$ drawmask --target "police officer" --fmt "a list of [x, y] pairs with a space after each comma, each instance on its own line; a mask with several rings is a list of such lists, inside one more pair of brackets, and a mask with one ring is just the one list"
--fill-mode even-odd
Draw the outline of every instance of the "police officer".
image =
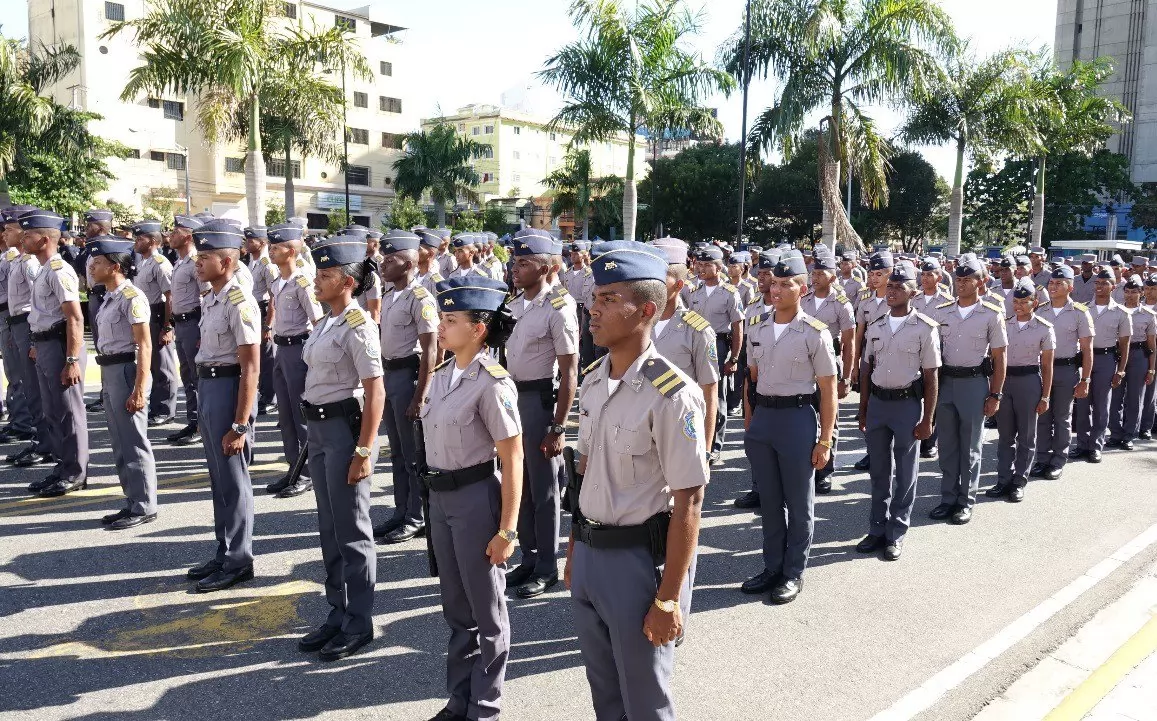
[[[574, 241], [570, 254], [571, 268], [563, 275], [563, 284], [576, 302], [580, 330], [579, 337], [579, 371], [595, 360], [595, 347], [589, 328], [589, 313], [587, 308], [593, 300], [594, 279], [590, 266], [590, 254], [591, 244], [587, 241]], [[656, 247], [664, 239], [655, 240]], [[685, 254], [682, 263], [686, 262]]]
[[[1153, 430], [1157, 413], [1157, 381], [1146, 385], [1142, 407], [1140, 425], [1137, 438], [1143, 440], [1151, 440], [1153, 436]], [[1150, 274], [1144, 277], [1143, 298], [1143, 305], [1157, 313], [1157, 275]]]
[[[35, 436], [35, 429], [23, 381], [23, 366], [8, 323], [10, 315], [8, 296], [8, 279], [20, 256], [20, 250], [8, 246], [6, 242], [0, 243], [0, 355], [2, 355], [4, 375], [6, 380], [6, 404], [9, 422], [0, 433], [0, 444], [20, 440], [32, 440]], [[9, 227], [13, 236], [18, 238], [21, 234], [15, 216], [9, 226], [11, 210], [7, 208], [0, 213], [0, 230], [7, 236]]]
[[[837, 364], [837, 394], [839, 399], [846, 398], [850, 389], [845, 370], [852, 368], [852, 360], [855, 356], [855, 324], [853, 308], [849, 299], [836, 282], [837, 261], [831, 253], [817, 249], [813, 259], [811, 275], [811, 291], [803, 300], [801, 304], [805, 312], [828, 326], [833, 339], [833, 349]], [[830, 477], [834, 470], [839, 437], [838, 418], [832, 436], [833, 445], [827, 466], [816, 471], [816, 492], [820, 494], [830, 493], [832, 487]]]
[[311, 250], [317, 274], [313, 282], [317, 299], [331, 310], [318, 324], [302, 349], [308, 369], [301, 401], [307, 421], [309, 454], [326, 581], [326, 597], [331, 609], [325, 623], [299, 640], [298, 649], [305, 652], [319, 651], [320, 660], [331, 661], [350, 656], [373, 639], [373, 600], [376, 578], [376, 559], [370, 516], [372, 467], [377, 454], [377, 429], [381, 420], [385, 396], [377, 327], [353, 299], [367, 288], [378, 265], [366, 256], [364, 240], [353, 236], [337, 236]]
[[212, 559], [187, 571], [187, 579], [198, 581], [194, 589], [200, 592], [218, 591], [253, 578], [253, 499], [249, 465], [252, 455], [259, 369], [260, 321], [255, 299], [241, 287], [234, 274], [239, 265], [243, 234], [234, 224], [213, 220], [192, 232], [197, 249], [196, 266], [199, 280], [210, 284], [210, 290], [202, 300], [201, 341], [197, 354], [199, 420], [213, 498], [214, 526], [218, 546]]
[[[518, 527], [522, 555], [520, 565], [508, 574], [507, 585], [517, 587], [517, 596], [524, 599], [540, 596], [558, 582], [557, 558], [560, 521], [560, 499], [559, 478], [562, 468], [561, 456], [566, 422], [575, 395], [577, 380], [578, 329], [577, 310], [573, 297], [560, 285], [552, 285], [548, 279], [553, 256], [561, 253], [561, 244], [552, 238], [535, 235], [525, 235], [514, 240], [513, 251], [515, 262], [512, 274], [515, 288], [521, 291], [507, 304], [516, 323], [506, 344], [507, 367], [518, 392], [518, 408], [523, 428], [524, 480]], [[556, 389], [555, 376], [560, 379]]]
[[984, 493], [991, 498], [1005, 497], [1009, 502], [1022, 502], [1036, 448], [1038, 418], [1050, 405], [1056, 340], [1052, 322], [1034, 314], [1037, 304], [1037, 288], [1026, 275], [1018, 279], [1013, 292], [1013, 314], [1006, 318], [1007, 342], [1007, 376], [1004, 386], [1004, 398], [996, 415], [998, 432], [997, 483]]
[[646, 245], [629, 241], [613, 241], [598, 245], [592, 265], [596, 283], [591, 326], [595, 342], [610, 352], [587, 371], [580, 397], [579, 451], [583, 457], [584, 476], [577, 497], [566, 568], [579, 644], [597, 719], [672, 720], [676, 714], [670, 684], [674, 668], [674, 643], [683, 629], [682, 605], [687, 597], [704, 491], [707, 481], [703, 398], [692, 380], [663, 358], [649, 339], [654, 321], [662, 315], [666, 297], [667, 259]]
[[32, 286], [32, 299], [28, 322], [33, 347], [32, 351], [44, 413], [56, 466], [45, 481], [52, 481], [36, 491], [42, 497], [56, 497], [86, 487], [89, 455], [87, 420], [84, 404], [81, 357], [85, 352], [83, 333], [83, 316], [79, 301], [79, 281], [75, 270], [59, 256], [58, 247], [63, 218], [49, 211], [33, 210], [20, 216], [25, 251], [36, 256], [42, 266]]
[[477, 237], [470, 233], [460, 233], [451, 239], [451, 246], [456, 263], [455, 268], [448, 274], [442, 273], [448, 279], [476, 275], [489, 278], [489, 274], [475, 262], [478, 250], [477, 245]]
[[[96, 316], [105, 292], [103, 286], [95, 282], [89, 270], [91, 256], [86, 247], [80, 254], [76, 269], [79, 275], [84, 274], [87, 291], [87, 303], [88, 321], [93, 334], [94, 346], [98, 338]], [[91, 209], [84, 214], [85, 237], [91, 239], [106, 235], [111, 235], [113, 215], [111, 211], [104, 209]], [[99, 395], [94, 401], [86, 405], [86, 412], [96, 412], [103, 408], [103, 396]]]
[[[306, 445], [305, 418], [297, 399], [301, 398], [307, 369], [303, 357], [303, 345], [323, 311], [314, 296], [312, 280], [297, 261], [304, 252], [301, 229], [288, 224], [272, 226], [267, 233], [270, 243], [270, 256], [280, 275], [270, 285], [271, 296], [269, 318], [275, 348], [273, 378], [274, 392], [277, 399], [278, 422], [285, 460], [292, 466]], [[286, 476], [267, 486], [266, 491], [285, 499], [303, 494], [311, 489], [311, 474], [304, 471], [296, 480]]]
[[151, 366], [153, 378], [148, 421], [150, 428], [165, 425], [175, 420], [177, 393], [177, 361], [169, 312], [169, 301], [173, 269], [172, 265], [159, 250], [161, 242], [161, 222], [154, 220], [144, 220], [132, 226], [138, 260], [138, 272], [134, 282], [144, 295], [149, 303], [152, 313], [149, 326], [153, 342], [153, 356]]
[[1111, 299], [1116, 280], [1112, 270], [1101, 266], [1095, 273], [1095, 286], [1093, 304], [1090, 314], [1093, 322], [1093, 363], [1088, 395], [1074, 401], [1074, 430], [1077, 436], [1073, 449], [1069, 453], [1069, 460], [1084, 459], [1092, 463], [1100, 463], [1107, 436], [1112, 390], [1121, 385], [1124, 380], [1130, 352], [1130, 338], [1132, 334], [1132, 317], [1126, 309]]
[[707, 320], [716, 333], [720, 378], [718, 389], [719, 404], [716, 410], [713, 444], [710, 449], [712, 465], [719, 462], [726, 435], [726, 409], [728, 390], [739, 381], [736, 376], [744, 336], [743, 309], [738, 289], [729, 283], [723, 282], [721, 276], [723, 265], [722, 250], [709, 246], [695, 254], [695, 263], [700, 283], [690, 295], [688, 307]]
[[88, 256], [87, 271], [92, 280], [107, 290], [94, 319], [97, 352], [96, 363], [100, 367], [104, 415], [109, 430], [114, 466], [127, 501], [125, 507], [100, 519], [111, 530], [124, 530], [154, 521], [157, 516], [157, 479], [153, 450], [147, 436], [146, 405], [152, 380], [149, 367], [152, 357], [149, 328], [150, 309], [144, 295], [129, 279], [135, 274], [133, 243], [103, 235], [92, 240], [85, 246]]
[[278, 276], [278, 270], [269, 257], [268, 246], [268, 229], [262, 226], [244, 228], [245, 248], [248, 258], [247, 268], [252, 278], [252, 294], [256, 300], [263, 320], [261, 352], [261, 363], [258, 396], [258, 413], [262, 415], [273, 412], [275, 394], [273, 382], [273, 370], [274, 366], [272, 332], [265, 323], [270, 302], [270, 287]]
[[384, 524], [374, 529], [374, 535], [386, 543], [401, 543], [424, 533], [427, 521], [423, 512], [418, 464], [419, 460], [412, 430], [440, 357], [437, 345], [437, 309], [433, 296], [417, 280], [419, 237], [407, 231], [391, 230], [382, 243], [383, 262], [381, 273], [385, 288], [382, 304], [381, 344], [385, 374], [386, 402], [384, 416], [390, 447], [394, 497], [393, 516]]
[[451, 229], [441, 227], [429, 230], [441, 240], [438, 253], [435, 257], [438, 267], [439, 274], [444, 278], [449, 278], [451, 274], [457, 267], [458, 263], [455, 255], [451, 249], [452, 237]]
[[1005, 348], [1007, 343], [1002, 306], [981, 299], [984, 279], [983, 264], [972, 254], [963, 254], [956, 267], [956, 300], [939, 305], [934, 318], [940, 323], [943, 362], [936, 414], [939, 462], [941, 471], [941, 503], [931, 512], [931, 518], [961, 525], [970, 522], [978, 488], [982, 453], [984, 418], [995, 414], [999, 409], [1006, 372]]
[[421, 411], [428, 470], [422, 479], [429, 491], [431, 545], [438, 570], [443, 614], [451, 630], [447, 658], [448, 705], [433, 718], [437, 721], [499, 718], [511, 636], [505, 596], [505, 563], [513, 553], [523, 472], [521, 429], [514, 384], [491, 352], [509, 333], [509, 318], [502, 307], [508, 286], [486, 277], [451, 278], [438, 285], [437, 304], [442, 313], [438, 328], [439, 344], [455, 356], [438, 367]]
[[1093, 303], [1096, 278], [1095, 265], [1097, 261], [1097, 255], [1093, 253], [1085, 253], [1080, 258], [1080, 272], [1074, 276], [1073, 282], [1074, 286], [1071, 296], [1074, 301], [1089, 305]]
[[433, 297], [436, 293], [436, 284], [445, 279], [441, 274], [437, 258], [437, 254], [442, 240], [434, 231], [424, 229], [416, 233], [421, 241], [418, 250], [418, 264], [416, 272], [416, 278], [419, 284]]
[[[888, 314], [889, 308], [885, 301], [887, 281], [894, 266], [894, 259], [890, 251], [877, 251], [870, 256], [868, 262], [868, 276], [864, 287], [860, 292], [858, 301], [855, 305], [856, 311], [855, 360], [854, 368], [858, 369], [857, 378], [864, 378], [868, 372], [867, 358], [862, 351], [865, 334], [868, 326]], [[857, 470], [865, 471], [870, 469], [870, 455], [866, 454], [852, 466]]]
[[1157, 328], [1157, 317], [1153, 310], [1141, 303], [1142, 283], [1139, 275], [1134, 274], [1122, 283], [1124, 306], [1131, 317], [1132, 329], [1129, 357], [1124, 381], [1113, 389], [1110, 410], [1110, 437], [1105, 446], [1122, 450], [1133, 450], [1133, 441], [1140, 432], [1142, 406], [1148, 386], [1153, 384], [1157, 357], [1154, 353]]
[[871, 462], [870, 477], [872, 492], [868, 534], [855, 546], [858, 553], [872, 553], [882, 549], [884, 560], [895, 561], [901, 557], [915, 499], [918, 470], [918, 443], [930, 437], [938, 393], [938, 369], [941, 365], [938, 323], [912, 307], [916, 291], [916, 270], [910, 262], [904, 261], [892, 267], [885, 290], [889, 314], [874, 321], [865, 332], [863, 352], [869, 369], [860, 392], [858, 423], [867, 440]]
[[1028, 256], [1031, 266], [1030, 276], [1033, 281], [1035, 286], [1040, 289], [1046, 289], [1048, 284], [1052, 278], [1051, 274], [1052, 270], [1045, 262], [1046, 252], [1044, 248], [1040, 246], [1032, 246], [1028, 252]]
[[169, 245], [175, 253], [169, 298], [169, 315], [173, 328], [173, 342], [177, 356], [181, 382], [185, 395], [186, 425], [166, 438], [168, 442], [180, 445], [196, 443], [201, 440], [198, 421], [197, 398], [197, 379], [195, 358], [200, 339], [201, 296], [209, 290], [209, 285], [198, 280], [195, 267], [196, 255], [192, 233], [203, 224], [198, 218], [187, 216], [175, 216], [173, 229], [169, 236]]
[[864, 285], [854, 272], [860, 270], [858, 254], [853, 250], [846, 250], [840, 255], [838, 283], [853, 305], [853, 311], [855, 311], [857, 302]]

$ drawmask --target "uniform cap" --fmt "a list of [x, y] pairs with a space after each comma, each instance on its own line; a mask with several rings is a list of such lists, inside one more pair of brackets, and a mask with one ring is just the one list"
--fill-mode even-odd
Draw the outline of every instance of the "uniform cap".
[[451, 237], [452, 233], [451, 229], [443, 227], [432, 229], [432, 232], [440, 238], [444, 240]]
[[758, 257], [759, 254], [763, 252], [763, 247], [758, 245], [749, 245], [748, 251], [752, 254], [753, 258]]
[[1143, 286], [1141, 276], [1134, 274], [1124, 281], [1123, 287], [1126, 289], [1131, 289], [1140, 290]]
[[1115, 280], [1116, 276], [1110, 268], [1102, 266], [1098, 266], [1098, 269], [1093, 276], [1097, 279], [1106, 280]]
[[134, 236], [147, 233], [158, 233], [162, 232], [162, 224], [159, 220], [151, 219], [146, 219], [132, 225], [131, 229]]
[[308, 227], [308, 222], [307, 218], [299, 216], [296, 216], [287, 218], [287, 224], [300, 228], [303, 230]]
[[819, 270], [834, 271], [838, 269], [838, 262], [836, 258], [829, 253], [821, 253], [817, 252], [814, 256], [813, 265], [813, 270]]
[[1075, 276], [1073, 268], [1070, 266], [1062, 264], [1051, 271], [1050, 277], [1056, 279], [1067, 279], [1072, 280]]
[[383, 254], [391, 254], [399, 251], [410, 250], [417, 250], [422, 241], [417, 234], [402, 230], [391, 230], [382, 240], [380, 249]]
[[1135, 255], [1131, 260], [1132, 266], [1140, 268], [1146, 268], [1149, 264], [1148, 259], [1143, 256]]
[[734, 251], [728, 258], [728, 264], [751, 264], [751, 257], [749, 252], [745, 251]]
[[113, 211], [106, 209], [90, 209], [84, 213], [83, 219], [85, 223], [92, 222], [109, 222], [113, 220], [114, 216]]
[[940, 271], [942, 267], [938, 260], [934, 257], [928, 256], [921, 261], [920, 267], [921, 271], [930, 272]]
[[1125, 263], [1122, 257], [1118, 254], [1114, 254], [1112, 258], [1110, 259], [1109, 264], [1112, 267], [1124, 267]]
[[652, 248], [665, 256], [669, 264], [686, 264], [688, 255], [688, 247], [685, 242], [676, 238], [661, 238], [653, 242]]
[[1036, 293], [1036, 287], [1032, 280], [1026, 277], [1018, 279], [1013, 288], [1013, 298], [1030, 298]]
[[368, 236], [369, 229], [364, 226], [353, 224], [346, 227], [339, 232], [343, 235], [350, 236], [357, 236], [364, 239]]
[[436, 284], [436, 300], [439, 310], [448, 312], [457, 311], [497, 311], [503, 304], [508, 292], [508, 286], [500, 281], [476, 275], [451, 278]]
[[622, 282], [647, 279], [665, 281], [669, 264], [667, 257], [658, 250], [639, 241], [607, 241], [599, 245], [598, 254], [591, 263], [596, 285], [601, 286]]
[[246, 239], [268, 239], [268, 228], [264, 226], [258, 226], [256, 227], [246, 227], [243, 232]]
[[694, 254], [694, 259], [698, 261], [721, 261], [723, 258], [723, 252], [720, 248], [708, 246], [701, 249], [696, 250]]
[[1032, 246], [1028, 251], [1030, 255], [1035, 254], [1040, 255], [1044, 255], [1046, 251], [1043, 247], [1039, 246]]
[[241, 231], [237, 226], [225, 219], [214, 219], [205, 223], [200, 227], [192, 231], [195, 246], [198, 251], [205, 251], [231, 249], [240, 249], [242, 245], [243, 235]]
[[869, 260], [869, 270], [882, 270], [890, 268], [894, 266], [894, 260], [890, 251], [878, 251], [871, 256]]
[[1081, 263], [1095, 263], [1097, 260], [1097, 255], [1093, 253], [1085, 253], [1080, 258]]
[[202, 211], [195, 214], [193, 216], [203, 221], [216, 219], [216, 216], [212, 212], [206, 211]]
[[781, 278], [807, 274], [807, 266], [802, 255], [784, 253], [772, 270], [773, 276]]
[[1009, 256], [1004, 256], [999, 260], [999, 264], [1001, 268], [1012, 268], [1014, 264], [1013, 258]]
[[917, 272], [914, 266], [910, 261], [905, 260], [894, 265], [889, 276], [889, 281], [896, 282], [914, 282], [917, 277]]
[[1031, 261], [1029, 257], [1025, 255], [1018, 255], [1014, 257], [1014, 262], [1017, 267], [1031, 267]]
[[271, 243], [275, 244], [288, 241], [301, 240], [303, 235], [303, 229], [293, 224], [287, 223], [271, 226], [267, 231], [266, 236]]
[[340, 234], [335, 236], [328, 238], [310, 251], [316, 268], [322, 269], [342, 266], [366, 260], [366, 245], [364, 239], [361, 235], [354, 235]]
[[100, 256], [114, 254], [132, 254], [134, 245], [131, 241], [113, 236], [106, 235], [102, 235], [90, 239], [85, 243], [85, 248], [90, 256]]
[[1051, 262], [1058, 263], [1064, 263], [1066, 259], [1063, 254], [1056, 254], [1051, 257]]
[[579, 240], [572, 243], [572, 252], [582, 252], [589, 251], [592, 244], [588, 241]]
[[174, 217], [174, 228], [182, 228], [190, 230], [195, 230], [203, 225], [203, 221], [195, 216], [187, 216], [179, 215]]
[[420, 240], [422, 245], [435, 249], [440, 247], [442, 238], [436, 233], [438, 232], [428, 229], [422, 229], [416, 232], [416, 233]]
[[531, 227], [526, 227], [516, 232], [513, 237], [517, 240], [517, 239], [530, 236], [536, 236], [546, 238], [553, 238], [550, 233], [544, 230]]
[[762, 270], [770, 270], [775, 268], [783, 254], [775, 249], [770, 249], [760, 253], [758, 261], [758, 268]]
[[470, 233], [461, 233], [455, 236], [451, 242], [451, 247], [456, 248], [461, 248], [476, 245], [476, 239], [474, 235]]
[[380, 239], [384, 237], [384, 235], [381, 231], [375, 230], [369, 230], [366, 234], [368, 239]]
[[972, 254], [965, 254], [960, 257], [955, 270], [955, 275], [962, 278], [983, 273], [984, 267], [978, 258]]
[[1148, 287], [1157, 287], [1157, 274], [1152, 274], [1147, 276], [1144, 283]]
[[513, 249], [514, 256], [545, 255], [557, 255], [562, 253], [562, 243], [552, 238], [547, 238], [537, 235], [525, 235], [514, 240]]
[[19, 222], [21, 229], [62, 229], [64, 221], [63, 217], [51, 211], [34, 208], [23, 213], [19, 217]]

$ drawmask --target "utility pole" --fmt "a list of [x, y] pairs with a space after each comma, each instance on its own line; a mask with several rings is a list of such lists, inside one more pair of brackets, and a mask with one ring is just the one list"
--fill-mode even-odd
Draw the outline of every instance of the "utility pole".
[[735, 246], [737, 250], [742, 240], [744, 230], [746, 173], [747, 114], [748, 106], [748, 97], [750, 78], [749, 60], [751, 20], [751, 0], [747, 0], [746, 4], [745, 35], [742, 72], [743, 82], [741, 137], [739, 160], [739, 189], [738, 218]]
[[344, 197], [346, 221], [347, 225], [351, 223], [350, 206], [350, 196], [348, 172], [349, 166], [349, 157], [348, 153], [349, 137], [349, 131], [347, 114], [348, 112], [348, 100], [346, 90], [346, 67], [343, 53], [341, 61], [342, 87], [343, 97], [343, 155]]

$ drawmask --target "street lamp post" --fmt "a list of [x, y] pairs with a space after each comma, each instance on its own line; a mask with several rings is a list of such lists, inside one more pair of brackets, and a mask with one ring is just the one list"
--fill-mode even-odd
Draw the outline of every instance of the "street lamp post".
[[737, 250], [742, 241], [744, 226], [744, 214], [746, 171], [747, 116], [748, 104], [748, 97], [750, 78], [749, 65], [751, 14], [751, 0], [746, 0], [745, 39], [742, 70], [743, 86], [741, 137], [739, 160], [739, 189], [738, 218], [736, 238], [736, 246]]
[[184, 174], [185, 184], [186, 206], [186, 215], [192, 215], [191, 206], [191, 190], [189, 164], [189, 149], [178, 144], [176, 148], [183, 153], [184, 159]]
[[349, 164], [348, 147], [349, 141], [348, 137], [349, 133], [347, 113], [348, 111], [348, 100], [346, 92], [346, 69], [344, 55], [343, 53], [341, 61], [342, 87], [343, 97], [343, 164], [345, 213], [347, 226], [351, 222], [350, 209], [350, 196], [348, 172]]

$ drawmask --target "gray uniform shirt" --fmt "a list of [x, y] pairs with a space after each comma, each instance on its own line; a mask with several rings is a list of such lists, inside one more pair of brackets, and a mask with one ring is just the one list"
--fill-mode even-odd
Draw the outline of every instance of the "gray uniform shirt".
[[444, 280], [443, 276], [435, 269], [428, 273], [417, 277], [418, 282], [432, 297], [437, 295], [436, 284]]
[[364, 397], [362, 381], [383, 376], [383, 371], [377, 327], [369, 316], [355, 304], [351, 304], [343, 313], [335, 317], [328, 315], [320, 321], [303, 346], [303, 358], [307, 366], [307, 371], [302, 399], [316, 405]]
[[1157, 313], [1143, 304], [1133, 309], [1125, 308], [1131, 314], [1132, 328], [1132, 342], [1141, 342], [1151, 336], [1157, 334]]
[[788, 396], [814, 393], [817, 389], [816, 378], [836, 375], [836, 365], [831, 334], [826, 325], [802, 310], [785, 326], [777, 340], [774, 331], [774, 313], [761, 313], [750, 318], [745, 330], [748, 347], [748, 364], [758, 370], [757, 393], [767, 396]]
[[1077, 271], [1073, 280], [1073, 289], [1071, 293], [1072, 300], [1092, 305], [1095, 294], [1095, 284], [1096, 278], [1095, 274], [1090, 276], [1088, 280], [1084, 279], [1080, 271]]
[[322, 315], [321, 305], [315, 299], [310, 278], [300, 270], [295, 270], [288, 280], [282, 282], [279, 278], [272, 286], [272, 304], [275, 308], [272, 331], [275, 335], [294, 336], [309, 333], [315, 323]]
[[234, 276], [218, 295], [211, 292], [202, 298], [202, 315], [199, 322], [200, 334], [200, 343], [195, 360], [196, 364], [213, 365], [233, 365], [238, 363], [237, 346], [260, 344], [260, 321], [255, 299], [246, 291]]
[[472, 275], [477, 275], [482, 277], [491, 278], [490, 274], [476, 262], [468, 268], [461, 266], [456, 267], [445, 277], [449, 278], [466, 277]]
[[201, 296], [210, 289], [210, 284], [198, 281], [196, 273], [196, 253], [192, 252], [184, 258], [179, 258], [173, 268], [171, 278], [171, 298], [172, 314], [182, 314], [191, 312], [200, 306]]
[[708, 286], [702, 282], [690, 295], [687, 307], [707, 319], [717, 334], [731, 333], [731, 323], [744, 319], [739, 289], [729, 283], [721, 282], [708, 293]]
[[1007, 317], [1006, 326], [1008, 338], [1007, 366], [1028, 366], [1040, 364], [1040, 356], [1043, 351], [1056, 349], [1056, 339], [1052, 323], [1034, 314], [1022, 329], [1015, 316]]
[[859, 303], [856, 306], [856, 324], [870, 325], [880, 318], [888, 314], [891, 310], [883, 298], [877, 298], [873, 291], [866, 289], [861, 291]]
[[1070, 299], [1062, 308], [1060, 313], [1056, 314], [1051, 306], [1038, 309], [1037, 313], [1042, 317], [1052, 323], [1056, 342], [1056, 349], [1055, 358], [1072, 358], [1078, 355], [1080, 351], [1079, 339], [1095, 336], [1092, 319], [1087, 307], [1081, 303], [1075, 302]]
[[810, 315], [827, 325], [834, 340], [838, 340], [840, 335], [843, 331], [855, 328], [854, 312], [850, 300], [844, 294], [833, 287], [817, 308], [816, 303], [816, 297], [813, 292], [802, 299], [801, 308]]
[[399, 359], [419, 353], [421, 349], [419, 335], [426, 333], [436, 333], [438, 326], [438, 315], [434, 297], [415, 280], [398, 294], [396, 299], [392, 288], [383, 295], [381, 315], [381, 347], [383, 356], [388, 359]]
[[863, 357], [873, 364], [871, 376], [871, 381], [874, 386], [885, 389], [898, 389], [907, 387], [920, 378], [924, 369], [934, 369], [941, 366], [940, 341], [937, 322], [925, 314], [912, 310], [902, 321], [895, 332], [892, 331], [890, 314], [877, 319], [865, 331]]
[[438, 254], [435, 258], [439, 272], [444, 278], [450, 277], [451, 272], [455, 270], [458, 266], [456, 259], [453, 254], [448, 252]]
[[704, 318], [693, 311], [687, 311], [680, 309], [666, 323], [660, 332], [656, 333], [658, 324], [653, 328], [652, 339], [658, 353], [700, 386], [717, 383], [719, 379], [718, 356], [715, 332]]
[[33, 289], [33, 285], [41, 269], [41, 264], [36, 256], [29, 254], [22, 254], [14, 262], [8, 280], [9, 307], [11, 315], [29, 313], [31, 309]]
[[506, 344], [508, 370], [515, 381], [525, 381], [553, 378], [557, 371], [557, 356], [577, 354], [578, 344], [577, 306], [571, 295], [561, 288], [556, 289], [548, 284], [534, 299], [528, 302], [520, 295], [507, 304], [516, 322], [510, 337]]
[[1111, 299], [1102, 312], [1098, 313], [1095, 305], [1089, 307], [1089, 311], [1093, 321], [1094, 337], [1093, 346], [1097, 348], [1106, 348], [1116, 346], [1119, 339], [1132, 336], [1132, 315], [1122, 306]]
[[75, 270], [57, 254], [51, 257], [48, 262], [37, 275], [33, 285], [31, 309], [28, 321], [31, 331], [43, 332], [65, 319], [61, 304], [68, 302], [79, 301], [79, 281]]
[[702, 392], [689, 377], [663, 360], [652, 343], [626, 371], [612, 393], [609, 377], [610, 361], [604, 357], [595, 368], [588, 371], [581, 388], [578, 449], [587, 461], [579, 502], [583, 515], [591, 521], [613, 525], [637, 525], [673, 506], [671, 491], [708, 485], [704, 424], [705, 405]]
[[171, 291], [173, 271], [173, 265], [159, 251], [155, 251], [152, 256], [140, 259], [138, 273], [133, 282], [141, 291], [150, 305], [154, 305], [164, 301], [163, 295]]
[[842, 288], [844, 293], [849, 299], [853, 307], [854, 318], [858, 307], [859, 297], [864, 287], [863, 283], [854, 277], [848, 278], [843, 278], [842, 276], [837, 278], [837, 282]]
[[937, 293], [931, 296], [929, 296], [921, 292], [913, 299], [912, 306], [922, 313], [930, 317], [934, 317], [937, 307], [947, 302], [953, 301], [953, 296], [939, 287]]
[[991, 350], [1007, 347], [1007, 336], [1004, 324], [1003, 307], [980, 299], [966, 319], [962, 318], [956, 301], [943, 304], [937, 308], [933, 317], [940, 325], [943, 363], [947, 366], [962, 367], [974, 367], [980, 365]]
[[420, 411], [429, 467], [441, 471], [458, 470], [493, 459], [497, 456], [496, 442], [521, 434], [521, 422], [517, 409], [517, 391], [509, 375], [484, 348], [463, 371], [456, 383], [452, 381], [456, 361], [452, 358], [438, 367], [431, 381], [427, 398]]
[[98, 354], [108, 355], [135, 351], [137, 347], [131, 327], [136, 324], [148, 324], [150, 317], [149, 305], [143, 293], [131, 282], [125, 281], [114, 290], [108, 290], [97, 312], [96, 319], [98, 330]]
[[19, 256], [19, 252], [15, 249], [9, 249], [0, 256], [0, 303], [8, 303], [8, 279], [13, 267], [13, 263]]
[[234, 279], [241, 288], [252, 296], [253, 282], [253, 277], [248, 267], [243, 264], [239, 264], [234, 275]]
[[595, 285], [592, 271], [588, 265], [581, 270], [574, 269], [567, 271], [563, 274], [563, 284], [579, 305], [590, 306], [593, 302], [593, 294]]
[[260, 256], [249, 261], [248, 268], [253, 279], [252, 288], [252, 294], [257, 301], [267, 301], [269, 298], [271, 283], [279, 277], [279, 271], [269, 258], [267, 249], [263, 248]]

